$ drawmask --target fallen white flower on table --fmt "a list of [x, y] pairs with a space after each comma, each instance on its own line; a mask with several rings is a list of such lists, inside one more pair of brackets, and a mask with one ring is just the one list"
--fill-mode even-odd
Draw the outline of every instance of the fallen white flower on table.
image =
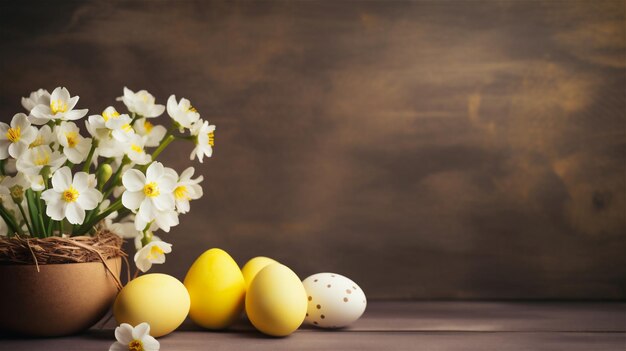
[[154, 96], [145, 90], [141, 90], [136, 93], [124, 86], [124, 96], [116, 98], [125, 104], [129, 111], [137, 114], [143, 117], [151, 118], [160, 116], [165, 111], [165, 105], [155, 104], [155, 100]]
[[168, 243], [158, 240], [154, 240], [149, 243], [136, 252], [134, 257], [134, 261], [137, 267], [140, 271], [145, 272], [151, 268], [153, 264], [161, 264], [165, 262], [165, 254], [171, 252], [172, 245]]
[[160, 343], [155, 338], [150, 335], [150, 325], [144, 322], [134, 327], [126, 323], [123, 323], [115, 329], [115, 337], [117, 341], [109, 347], [109, 351], [158, 351], [160, 348]]
[[87, 109], [73, 110], [80, 97], [76, 96], [72, 97], [67, 89], [63, 87], [57, 87], [50, 96], [50, 100], [49, 104], [42, 103], [35, 106], [30, 112], [29, 118], [32, 123], [38, 125], [46, 124], [49, 120], [76, 120], [85, 116], [88, 111]]
[[0, 121], [0, 159], [5, 159], [10, 156], [17, 159], [28, 149], [30, 145], [37, 137], [37, 130], [28, 120], [26, 115], [22, 113], [14, 114], [14, 116], [9, 125]]
[[55, 220], [61, 220], [65, 218], [72, 224], [82, 224], [85, 217], [85, 210], [91, 210], [97, 207], [99, 203], [103, 201], [103, 196], [94, 186], [90, 186], [89, 175], [84, 172], [77, 172], [72, 179], [71, 169], [66, 166], [55, 172], [52, 178], [52, 184], [53, 188], [45, 191], [41, 194], [41, 198], [45, 201], [47, 206], [46, 213], [49, 217]]
[[215, 125], [209, 125], [209, 121], [198, 120], [198, 122], [194, 124], [191, 130], [191, 134], [196, 137], [195, 142], [196, 146], [192, 151], [190, 156], [190, 160], [194, 160], [197, 156], [200, 163], [203, 163], [203, 156], [212, 157], [212, 149], [214, 145], [214, 137]]

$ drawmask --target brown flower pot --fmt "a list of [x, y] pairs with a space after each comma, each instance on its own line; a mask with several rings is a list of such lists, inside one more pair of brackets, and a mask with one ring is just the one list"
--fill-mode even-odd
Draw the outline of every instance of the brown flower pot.
[[[112, 304], [118, 291], [116, 281], [101, 262], [51, 264], [39, 265], [39, 273], [35, 265], [0, 264], [0, 331], [40, 337], [69, 335], [86, 330], [102, 318]], [[118, 280], [121, 268], [121, 258], [117, 257], [106, 261]]]

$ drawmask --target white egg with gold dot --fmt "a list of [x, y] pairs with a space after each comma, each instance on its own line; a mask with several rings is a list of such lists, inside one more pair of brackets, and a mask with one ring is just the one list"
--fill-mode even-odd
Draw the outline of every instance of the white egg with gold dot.
[[367, 303], [366, 297], [363, 291], [355, 282], [344, 276], [334, 273], [317, 273], [303, 280], [303, 284], [307, 294], [308, 303], [305, 321], [308, 324], [324, 328], [339, 328], [344, 327], [358, 320], [365, 310]]

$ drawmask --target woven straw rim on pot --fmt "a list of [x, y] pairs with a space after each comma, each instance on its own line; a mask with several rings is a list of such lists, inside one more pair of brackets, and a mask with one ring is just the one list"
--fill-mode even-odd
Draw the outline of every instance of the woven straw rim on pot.
[[96, 262], [102, 262], [106, 268], [116, 279], [117, 286], [121, 288], [121, 283], [106, 262], [106, 260], [119, 257], [126, 259], [127, 255], [122, 249], [123, 238], [107, 230], [99, 230], [97, 234], [93, 236], [62, 237], [54, 236], [43, 238], [4, 237], [0, 235], [0, 264], [10, 264], [35, 265], [39, 272], [39, 265]]

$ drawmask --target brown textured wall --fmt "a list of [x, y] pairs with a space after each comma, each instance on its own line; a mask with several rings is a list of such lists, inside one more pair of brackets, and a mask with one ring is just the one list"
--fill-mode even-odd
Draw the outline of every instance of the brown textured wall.
[[[174, 244], [174, 251], [159, 270], [181, 277], [196, 256], [209, 247], [224, 247], [240, 263], [255, 255], [269, 255], [291, 266], [302, 277], [324, 270], [344, 274], [359, 282], [371, 298], [626, 298], [626, 170], [625, 165], [626, 13], [624, 1], [571, 1], [261, 2], [139, 1], [122, 3], [57, 1], [29, 6], [3, 2], [0, 6], [0, 113], [4, 122], [20, 109], [19, 98], [37, 88], [63, 85], [82, 97], [78, 105], [99, 112], [121, 94], [122, 86], [152, 91], [163, 104], [170, 93], [189, 98], [205, 118], [218, 126], [214, 159], [197, 166], [204, 175], [205, 198], [194, 203], [179, 227], [161, 237]], [[179, 170], [188, 165], [189, 145], [177, 145], [164, 152], [164, 159]]]

